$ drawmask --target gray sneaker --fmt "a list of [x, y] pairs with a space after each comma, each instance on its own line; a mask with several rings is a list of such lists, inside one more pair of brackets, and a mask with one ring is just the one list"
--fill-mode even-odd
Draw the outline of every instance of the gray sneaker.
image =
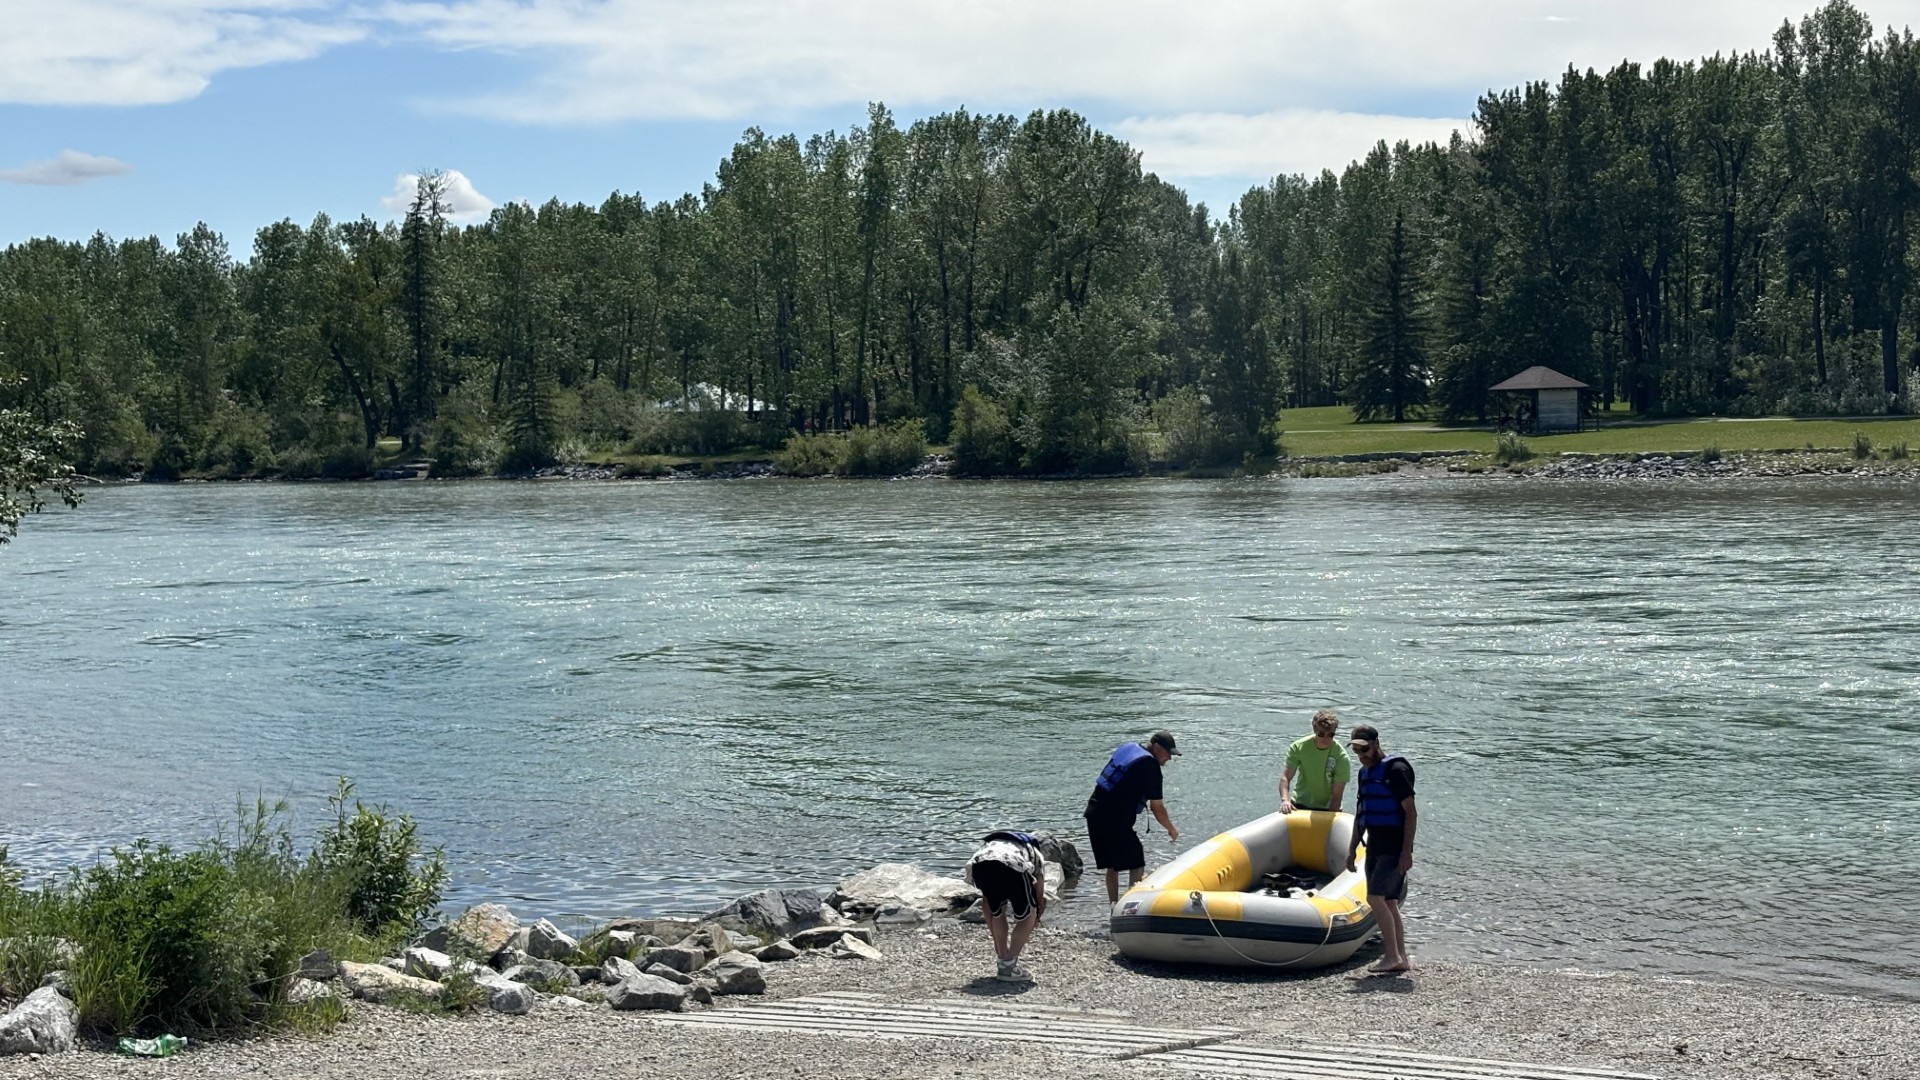
[[1016, 962], [1004, 963], [997, 977], [999, 981], [1014, 983], [1029, 983], [1033, 981], [1030, 973]]

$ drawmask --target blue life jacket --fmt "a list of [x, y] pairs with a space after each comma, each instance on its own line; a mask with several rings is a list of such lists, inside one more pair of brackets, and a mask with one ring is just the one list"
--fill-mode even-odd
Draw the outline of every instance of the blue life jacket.
[[[1122, 745], [1114, 751], [1109, 762], [1097, 780], [1097, 788], [1110, 792], [1115, 790], [1121, 778], [1130, 766], [1151, 754], [1143, 743], [1130, 742]], [[1146, 808], [1146, 799], [1140, 799], [1132, 810], [1136, 816]]]
[[1358, 813], [1359, 827], [1389, 829], [1405, 828], [1405, 812], [1400, 798], [1395, 796], [1386, 780], [1388, 763], [1405, 759], [1400, 755], [1390, 755], [1373, 765], [1365, 767], [1359, 773]]

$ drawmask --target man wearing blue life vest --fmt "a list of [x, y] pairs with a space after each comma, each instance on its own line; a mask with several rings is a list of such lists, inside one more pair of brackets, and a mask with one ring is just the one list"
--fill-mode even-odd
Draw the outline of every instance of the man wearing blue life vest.
[[1162, 766], [1179, 753], [1172, 733], [1161, 729], [1142, 742], [1128, 742], [1115, 750], [1097, 782], [1084, 811], [1096, 867], [1104, 871], [1110, 903], [1117, 903], [1120, 895], [1118, 875], [1123, 868], [1129, 872], [1129, 887], [1141, 879], [1146, 864], [1143, 846], [1134, 826], [1140, 811], [1147, 808], [1175, 842], [1180, 834], [1171, 822], [1163, 800]]
[[1367, 849], [1365, 868], [1368, 899], [1376, 908], [1383, 946], [1383, 958], [1369, 970], [1378, 974], [1409, 971], [1410, 961], [1405, 943], [1401, 906], [1406, 894], [1418, 819], [1414, 795], [1415, 773], [1410, 763], [1400, 755], [1386, 755], [1373, 726], [1357, 724], [1352, 730], [1349, 746], [1360, 765], [1358, 807], [1345, 869], [1355, 869], [1355, 855], [1363, 840]]

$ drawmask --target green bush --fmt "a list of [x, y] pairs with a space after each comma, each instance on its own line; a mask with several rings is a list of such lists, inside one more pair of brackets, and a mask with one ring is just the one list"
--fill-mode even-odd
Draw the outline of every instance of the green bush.
[[335, 816], [331, 825], [321, 834], [311, 855], [311, 865], [317, 873], [336, 882], [343, 892], [345, 910], [365, 932], [377, 936], [404, 938], [412, 934], [439, 903], [449, 875], [441, 852], [421, 853], [416, 824], [408, 815], [393, 816], [382, 807], [370, 808], [353, 798], [353, 785], [343, 777], [328, 803]]
[[1526, 441], [1513, 432], [1503, 432], [1497, 436], [1494, 456], [1496, 461], [1503, 464], [1512, 464], [1532, 460], [1537, 454]]
[[372, 471], [372, 461], [370, 452], [365, 446], [353, 445], [335, 448], [327, 454], [320, 467], [320, 476], [330, 479], [360, 479], [370, 476]]
[[889, 476], [905, 474], [918, 467], [926, 457], [927, 447], [924, 426], [919, 419], [898, 422], [882, 427], [855, 428], [846, 435], [846, 458], [842, 472], [851, 476]]
[[960, 402], [955, 405], [950, 431], [954, 473], [959, 475], [978, 476], [1005, 475], [1019, 471], [1020, 450], [1014, 439], [1012, 423], [1001, 406], [974, 386], [970, 385], [964, 389]]
[[1704, 463], [1713, 463], [1722, 460], [1723, 455], [1721, 449], [1716, 445], [1711, 444], [1698, 452], [1698, 459]]
[[812, 477], [840, 474], [846, 466], [848, 454], [848, 437], [838, 434], [822, 433], [818, 434], [797, 434], [790, 437], [774, 459], [775, 470], [783, 475], [797, 477]]
[[1853, 434], [1852, 441], [1852, 456], [1858, 460], [1863, 460], [1873, 456], [1874, 448], [1871, 439], [1865, 432], [1856, 430]]
[[620, 464], [617, 475], [621, 478], [629, 479], [638, 478], [658, 478], [673, 475], [674, 467], [663, 457], [649, 455]]
[[107, 1036], [165, 1031], [207, 1034], [268, 1027], [310, 1030], [336, 1024], [344, 1012], [335, 1004], [292, 1006], [283, 999], [301, 957], [319, 947], [346, 958], [371, 958], [398, 944], [439, 900], [446, 873], [438, 853], [422, 858], [412, 821], [349, 802], [352, 787], [344, 782], [332, 803], [335, 818], [305, 857], [295, 849], [285, 804], [258, 803], [242, 811], [237, 828], [186, 852], [140, 841], [90, 868], [72, 871], [65, 883], [30, 891], [0, 863], [0, 997], [15, 998], [37, 986], [47, 972], [65, 967], [84, 1028]]
[[1887, 456], [1889, 460], [1904, 460], [1910, 457], [1909, 445], [1904, 441], [1896, 441], [1887, 447]]

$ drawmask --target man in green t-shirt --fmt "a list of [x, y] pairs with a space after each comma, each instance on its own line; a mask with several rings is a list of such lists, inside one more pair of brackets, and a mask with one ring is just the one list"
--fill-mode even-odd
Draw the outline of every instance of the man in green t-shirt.
[[1313, 734], [1296, 741], [1289, 746], [1280, 785], [1280, 812], [1287, 815], [1297, 809], [1340, 811], [1345, 788], [1351, 777], [1351, 763], [1347, 754], [1335, 741], [1339, 719], [1332, 710], [1322, 709], [1312, 717]]

